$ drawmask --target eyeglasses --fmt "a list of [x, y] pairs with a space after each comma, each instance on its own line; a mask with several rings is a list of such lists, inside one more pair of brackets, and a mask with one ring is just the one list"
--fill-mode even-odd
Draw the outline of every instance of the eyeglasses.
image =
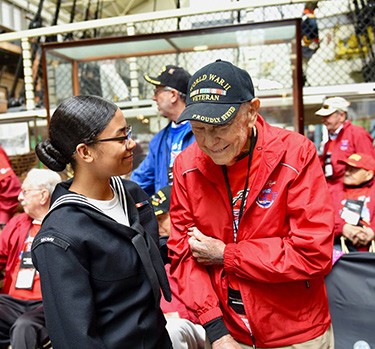
[[186, 101], [186, 94], [183, 93], [171, 87], [166, 86], [162, 88], [159, 87], [154, 89], [154, 96], [156, 96], [160, 93], [164, 91], [176, 91], [182, 100]]
[[160, 87], [155, 88], [153, 92], [154, 92], [154, 96], [155, 96], [162, 92], [167, 91], [171, 91], [176, 90], [170, 87], [166, 86], [162, 88]]
[[125, 135], [123, 136], [108, 138], [98, 139], [88, 143], [86, 144], [93, 144], [103, 142], [107, 142], [114, 141], [125, 142], [127, 145], [127, 143], [132, 137], [132, 126], [127, 126], [125, 130]]
[[21, 192], [23, 196], [25, 196], [31, 191], [40, 191], [43, 189], [37, 188], [31, 188], [29, 189], [22, 189]]

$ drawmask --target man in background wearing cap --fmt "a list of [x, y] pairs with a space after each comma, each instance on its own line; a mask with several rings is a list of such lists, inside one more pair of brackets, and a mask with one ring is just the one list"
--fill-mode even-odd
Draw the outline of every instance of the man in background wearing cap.
[[183, 68], [171, 65], [166, 65], [157, 77], [144, 76], [145, 80], [155, 86], [153, 99], [157, 104], [159, 112], [170, 121], [168, 125], [154, 136], [149, 145], [149, 150], [148, 154], [139, 167], [132, 172], [131, 179], [136, 182], [145, 190], [148, 195], [151, 195], [159, 189], [173, 182], [172, 171], [172, 166], [177, 155], [195, 140], [189, 122], [187, 122], [177, 125], [176, 122], [179, 116], [184, 109], [186, 104], [186, 97], [188, 81], [191, 75]]
[[375, 163], [375, 158], [369, 155], [360, 153], [351, 154], [346, 160], [340, 162], [344, 164], [345, 168], [343, 183], [343, 191], [335, 193], [334, 202], [336, 207], [335, 228], [335, 245], [341, 246], [340, 240], [342, 236], [346, 239], [345, 244], [349, 251], [368, 251], [371, 244], [375, 237], [375, 187], [374, 183]]
[[169, 209], [170, 211], [170, 198], [172, 186], [168, 185], [158, 190], [155, 194], [151, 196], [151, 201], [158, 221], [159, 231], [160, 247], [172, 294], [172, 302], [167, 302], [163, 297], [160, 304], [167, 321], [166, 327], [170, 336], [174, 349], [204, 349], [205, 343], [205, 331], [201, 325], [197, 324], [198, 320], [196, 316], [190, 312], [180, 298], [177, 283], [179, 281], [170, 276], [170, 263], [166, 243], [169, 236], [171, 227]]
[[367, 154], [375, 158], [375, 152], [373, 144], [373, 140], [369, 133], [362, 127], [352, 124], [347, 118], [347, 114], [350, 103], [345, 99], [341, 97], [333, 97], [325, 100], [322, 107], [314, 114], [322, 118], [322, 122], [326, 127], [328, 131], [329, 139], [324, 145], [323, 152], [320, 157], [321, 162], [329, 188], [332, 193], [336, 190], [340, 190], [342, 187], [343, 178], [345, 170], [345, 164], [341, 162], [347, 159], [351, 154], [359, 152]]
[[324, 349], [333, 348], [333, 338], [324, 278], [331, 268], [334, 217], [333, 208], [314, 144], [300, 134], [269, 125], [258, 113], [260, 102], [254, 95], [254, 89], [249, 73], [228, 62], [218, 60], [202, 68], [190, 79], [186, 107], [178, 121], [190, 120], [196, 141], [179, 155], [174, 164], [174, 182], [171, 201], [171, 215], [172, 229], [168, 244], [171, 261], [171, 274], [178, 280], [180, 295], [189, 309], [193, 309], [204, 327], [213, 349], [262, 348], [314, 348]]

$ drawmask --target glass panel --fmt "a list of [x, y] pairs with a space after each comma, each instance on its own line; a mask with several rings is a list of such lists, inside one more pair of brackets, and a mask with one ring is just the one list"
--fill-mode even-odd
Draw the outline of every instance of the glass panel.
[[[72, 94], [72, 62], [78, 62], [78, 84], [81, 94], [95, 94], [120, 103], [152, 99], [154, 86], [143, 80], [143, 75], [157, 76], [164, 65], [171, 64], [182, 66], [192, 74], [205, 65], [219, 59], [226, 60], [248, 71], [252, 78], [257, 96], [261, 99], [262, 111], [267, 120], [282, 127], [293, 129], [296, 124], [295, 106], [296, 100], [293, 94], [297, 84], [295, 73], [297, 49], [296, 36], [297, 20], [271, 22], [191, 30], [169, 33], [122, 37], [82, 41], [80, 46], [75, 41], [46, 46], [48, 61], [48, 75], [55, 74], [53, 79], [49, 78], [49, 95], [55, 90], [55, 96], [50, 97], [50, 107]], [[277, 98], [283, 98], [283, 107], [275, 106], [272, 101]], [[150, 127], [149, 132], [154, 134], [158, 129], [151, 130], [151, 123], [142, 125], [140, 132], [144, 132], [145, 126]], [[153, 118], [149, 113], [145, 118]], [[155, 117], [157, 117], [157, 109], [155, 109]]]
[[47, 76], [48, 86], [49, 108], [53, 109], [54, 108], [65, 99], [73, 95], [72, 74], [72, 64], [69, 62], [52, 54], [46, 54], [47, 66]]

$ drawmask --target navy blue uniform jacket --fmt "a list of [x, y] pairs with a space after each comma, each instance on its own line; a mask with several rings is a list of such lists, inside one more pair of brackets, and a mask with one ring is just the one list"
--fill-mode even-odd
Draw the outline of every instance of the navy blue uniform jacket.
[[165, 320], [159, 305], [160, 299], [160, 287], [164, 292], [166, 299], [170, 299], [169, 286], [157, 246], [158, 234], [157, 222], [146, 194], [137, 184], [114, 176], [111, 180], [112, 186], [119, 196], [121, 205], [125, 206], [125, 197], [131, 227], [127, 227], [113, 220], [87, 201], [85, 197], [69, 191], [70, 181], [58, 185], [53, 195], [51, 208], [43, 223], [40, 231], [34, 240], [32, 248], [32, 260], [40, 274], [47, 327], [54, 349], [93, 349], [102, 348], [115, 349], [172, 348], [168, 334], [165, 328]]

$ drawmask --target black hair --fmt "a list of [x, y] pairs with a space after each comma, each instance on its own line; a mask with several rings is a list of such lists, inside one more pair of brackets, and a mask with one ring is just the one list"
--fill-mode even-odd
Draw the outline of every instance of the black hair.
[[98, 96], [84, 95], [86, 96], [76, 96], [68, 98], [60, 104], [52, 115], [49, 127], [49, 138], [37, 144], [35, 150], [38, 157], [42, 163], [52, 170], [59, 172], [64, 170], [67, 164], [71, 163], [74, 168], [74, 161], [72, 157], [76, 150], [77, 145], [81, 143], [88, 143], [94, 140], [107, 126], [114, 116], [118, 108], [114, 103]]
[[314, 1], [308, 1], [305, 5], [305, 9], [310, 9], [308, 10], [314, 11], [318, 6], [318, 0]]

